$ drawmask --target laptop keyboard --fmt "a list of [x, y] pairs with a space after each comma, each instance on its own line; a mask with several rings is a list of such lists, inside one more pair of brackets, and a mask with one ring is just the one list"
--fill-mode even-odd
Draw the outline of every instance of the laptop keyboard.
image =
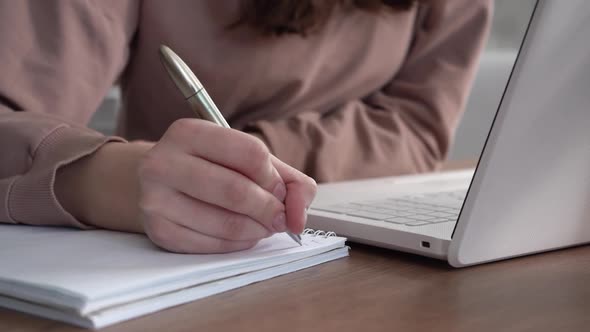
[[352, 202], [341, 204], [321, 206], [313, 206], [312, 209], [374, 220], [378, 220], [394, 224], [402, 224], [408, 226], [418, 226], [457, 221], [459, 212], [464, 200], [466, 192], [464, 189], [457, 191], [449, 191], [415, 195], [400, 196], [376, 200], [356, 202]]

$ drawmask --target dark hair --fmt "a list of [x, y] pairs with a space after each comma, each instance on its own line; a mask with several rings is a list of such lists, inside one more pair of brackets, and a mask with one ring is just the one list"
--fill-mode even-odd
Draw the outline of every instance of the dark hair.
[[230, 26], [231, 28], [243, 25], [249, 26], [265, 35], [281, 36], [287, 34], [296, 34], [304, 36], [316, 29], [320, 28], [328, 19], [333, 10], [337, 7], [347, 7], [376, 13], [387, 10], [409, 10], [417, 0], [241, 0], [238, 19]]

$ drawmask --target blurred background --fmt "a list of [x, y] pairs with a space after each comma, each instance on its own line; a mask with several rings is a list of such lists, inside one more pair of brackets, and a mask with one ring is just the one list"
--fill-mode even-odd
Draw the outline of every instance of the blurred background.
[[[467, 106], [465, 114], [457, 130], [449, 159], [456, 160], [474, 159], [479, 157], [512, 68], [535, 4], [536, 0], [495, 0], [496, 4], [492, 32], [486, 49], [482, 57], [480, 67]], [[117, 111], [119, 103], [119, 91], [114, 87], [105, 99], [101, 106], [92, 119], [90, 126], [95, 129], [109, 135], [114, 132]]]
[[480, 65], [466, 109], [465, 113], [456, 132], [454, 143], [448, 159], [455, 160], [478, 159], [481, 152], [506, 85], [533, 11], [536, 0], [496, 0], [494, 17], [491, 35], [486, 49], [482, 57]]

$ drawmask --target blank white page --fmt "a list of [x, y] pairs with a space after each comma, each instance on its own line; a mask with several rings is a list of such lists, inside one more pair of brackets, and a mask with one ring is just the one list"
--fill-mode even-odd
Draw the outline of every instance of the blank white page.
[[196, 255], [177, 254], [166, 252], [156, 247], [143, 235], [98, 230], [84, 231], [62, 228], [13, 225], [0, 225], [0, 293], [9, 296], [37, 303], [76, 311], [82, 314], [103, 308], [182, 288], [274, 266], [320, 254], [344, 246], [345, 238], [303, 236], [304, 245], [300, 247], [285, 234], [278, 234], [263, 240], [250, 250], [226, 254]]

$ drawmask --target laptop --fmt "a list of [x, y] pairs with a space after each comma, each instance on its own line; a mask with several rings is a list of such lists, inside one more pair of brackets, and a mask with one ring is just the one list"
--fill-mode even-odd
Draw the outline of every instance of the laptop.
[[590, 32], [590, 2], [585, 0], [557, 1], [539, 0], [536, 4], [514, 66], [476, 168], [452, 172], [382, 178], [319, 185], [318, 194], [308, 212], [308, 224], [311, 228], [333, 231], [356, 242], [413, 253], [445, 260], [455, 267], [461, 267], [590, 243], [590, 47], [586, 41]]

